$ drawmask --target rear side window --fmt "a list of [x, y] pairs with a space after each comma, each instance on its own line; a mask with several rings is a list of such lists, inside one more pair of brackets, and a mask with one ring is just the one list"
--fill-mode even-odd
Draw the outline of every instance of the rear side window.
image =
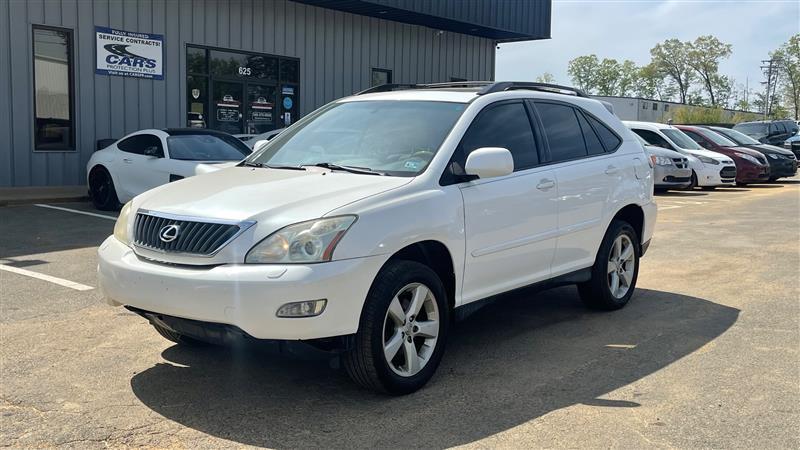
[[586, 116], [588, 120], [594, 128], [604, 145], [607, 152], [613, 152], [622, 142], [620, 138], [604, 124], [598, 120], [590, 116]]
[[513, 157], [515, 171], [526, 169], [538, 164], [539, 160], [533, 132], [526, 109], [521, 102], [514, 102], [491, 106], [482, 111], [466, 132], [459, 149], [460, 154], [455, 159], [463, 170], [467, 155], [473, 150], [484, 147], [499, 147], [508, 149]]
[[161, 155], [163, 152], [163, 146], [159, 137], [149, 134], [140, 134], [125, 139], [118, 143], [117, 146], [120, 150], [129, 153], [138, 154], [143, 155], [146, 148], [151, 147], [156, 147]]
[[668, 141], [658, 134], [654, 132], [649, 130], [637, 129], [632, 129], [632, 131], [644, 139], [647, 143], [651, 145], [668, 149], [672, 149], [672, 146], [668, 142]]
[[605, 150], [601, 141], [593, 129], [589, 124], [584, 114], [578, 113], [578, 118], [585, 142], [586, 147], [589, 155], [602, 154]]
[[536, 103], [536, 108], [539, 113], [549, 145], [552, 161], [559, 162], [587, 156], [587, 150], [582, 132], [574, 109], [569, 106], [551, 103]]

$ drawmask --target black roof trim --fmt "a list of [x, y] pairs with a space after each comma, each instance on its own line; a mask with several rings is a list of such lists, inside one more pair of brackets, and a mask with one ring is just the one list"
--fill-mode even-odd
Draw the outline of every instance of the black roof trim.
[[464, 81], [460, 82], [451, 82], [420, 84], [384, 84], [372, 87], [354, 94], [359, 95], [400, 90], [431, 89], [476, 89], [476, 95], [482, 95], [499, 92], [515, 90], [532, 90], [559, 94], [570, 95], [586, 98], [590, 98], [585, 92], [579, 89], [571, 87], [553, 84], [530, 82], [517, 82], [505, 81], [501, 82], [485, 81]]

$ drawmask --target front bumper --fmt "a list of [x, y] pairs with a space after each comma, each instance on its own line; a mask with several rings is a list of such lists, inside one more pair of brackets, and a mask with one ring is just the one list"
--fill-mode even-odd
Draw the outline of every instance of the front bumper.
[[735, 183], [736, 171], [736, 165], [703, 165], [703, 169], [697, 173], [698, 185], [701, 186], [731, 186]]
[[[289, 340], [312, 339], [352, 334], [357, 331], [362, 307], [369, 288], [385, 260], [384, 256], [375, 256], [307, 265], [279, 265], [233, 264], [197, 267], [164, 264], [141, 259], [130, 248], [112, 236], [100, 245], [98, 270], [99, 284], [109, 303], [116, 306], [123, 305], [146, 311], [187, 319], [235, 326], [254, 338]], [[327, 298], [325, 310], [319, 316], [306, 318], [280, 318], [276, 316], [277, 309], [284, 303]]]
[[768, 158], [770, 169], [770, 177], [772, 178], [791, 177], [795, 175], [797, 171], [797, 161], [793, 159], [787, 159], [783, 158], [779, 159], [773, 159], [768, 156]]
[[753, 164], [741, 164], [737, 166], [736, 183], [755, 183], [769, 180], [770, 176], [770, 166], [757, 166]]
[[670, 187], [675, 188], [685, 188], [691, 185], [691, 169], [687, 168], [678, 168], [673, 165], [665, 166], [656, 165], [654, 169], [655, 188], [666, 188]]

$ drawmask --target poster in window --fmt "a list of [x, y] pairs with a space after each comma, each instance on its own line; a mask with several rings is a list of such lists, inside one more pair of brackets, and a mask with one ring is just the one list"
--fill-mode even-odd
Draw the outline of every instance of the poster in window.
[[217, 102], [217, 121], [222, 122], [239, 122], [240, 118], [240, 102], [235, 100], [231, 95], [224, 95], [222, 101]]

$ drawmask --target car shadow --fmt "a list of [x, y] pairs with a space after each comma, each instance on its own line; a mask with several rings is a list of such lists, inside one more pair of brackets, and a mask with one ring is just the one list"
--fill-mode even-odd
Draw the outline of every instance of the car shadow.
[[605, 399], [600, 397], [660, 370], [712, 341], [735, 323], [740, 311], [702, 299], [673, 293], [639, 289], [627, 308], [613, 313], [591, 312], [582, 307], [573, 286], [536, 293], [527, 290], [507, 295], [455, 325], [445, 356], [433, 380], [417, 393], [403, 397], [388, 397], [361, 389], [349, 381], [344, 370], [331, 368], [327, 361], [292, 358], [273, 354], [257, 345], [197, 349], [171, 346], [162, 353], [164, 361], [135, 374], [131, 380], [132, 391], [143, 403], [157, 413], [184, 426], [241, 444], [274, 447], [444, 447], [468, 443], [509, 429], [560, 408], [581, 404], [602, 407], [638, 408], [641, 398]]
[[780, 184], [748, 184], [747, 187], [750, 188], [756, 189], [769, 188], [780, 188], [784, 187]]
[[658, 196], [669, 197], [686, 197], [701, 196], [705, 196], [709, 193], [698, 191], [688, 191], [690, 190], [682, 191], [671, 190], [669, 191], [655, 191], [654, 194]]

